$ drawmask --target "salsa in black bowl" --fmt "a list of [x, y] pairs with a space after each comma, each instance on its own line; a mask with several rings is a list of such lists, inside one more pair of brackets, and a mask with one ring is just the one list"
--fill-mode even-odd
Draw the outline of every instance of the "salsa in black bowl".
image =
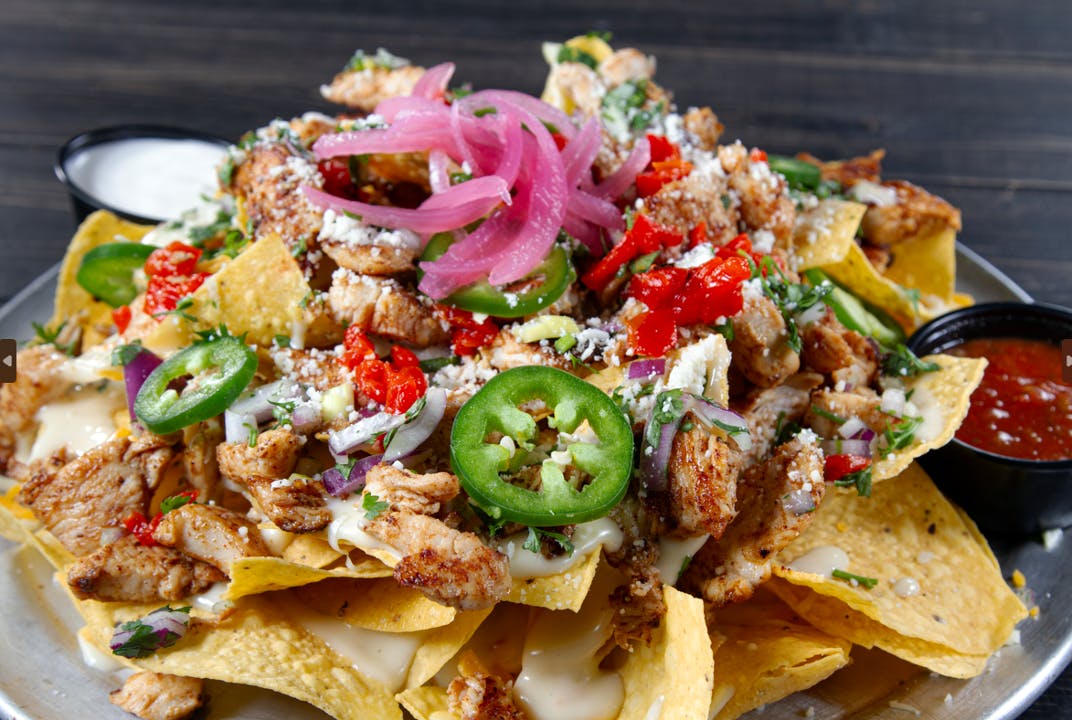
[[983, 382], [972, 396], [972, 408], [951, 443], [920, 458], [921, 464], [950, 497], [967, 510], [980, 526], [994, 532], [1021, 534], [1072, 525], [1072, 380], [1068, 379], [1061, 342], [1072, 337], [1072, 310], [1052, 305], [1013, 303], [987, 303], [958, 310], [940, 317], [921, 327], [909, 340], [909, 347], [918, 355], [941, 353], [987, 358], [989, 362]]

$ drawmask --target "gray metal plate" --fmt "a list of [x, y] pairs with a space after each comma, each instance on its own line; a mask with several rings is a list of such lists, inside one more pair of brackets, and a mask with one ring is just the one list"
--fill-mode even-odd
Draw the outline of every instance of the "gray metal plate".
[[[927, 674], [880, 652], [853, 652], [854, 664], [812, 689], [749, 715], [766, 720], [796, 720], [813, 708], [815, 719], [902, 720], [915, 714], [889, 706], [891, 701], [920, 710], [920, 717], [932, 720], [1009, 720], [1021, 712], [1060, 673], [1072, 655], [1072, 617], [1058, 607], [1055, 599], [1072, 590], [1072, 536], [1047, 553], [1038, 541], [1010, 544], [995, 543], [994, 549], [1007, 576], [1016, 567], [1026, 574], [1042, 614], [1021, 624], [1022, 645], [1003, 648], [983, 675], [965, 682]], [[64, 592], [55, 582], [50, 566], [36, 554], [0, 539], [0, 717], [22, 720], [68, 720], [75, 717], [128, 720], [131, 716], [110, 705], [106, 695], [121, 684], [115, 676], [88, 668], [81, 661], [75, 634], [81, 623]], [[324, 718], [322, 713], [308, 705], [265, 691], [209, 682], [211, 701], [206, 719], [243, 718], [262, 720], [290, 720]], [[1030, 301], [1030, 296], [994, 267], [964, 246], [958, 246], [958, 287], [981, 301]], [[50, 316], [57, 268], [52, 269], [0, 309], [0, 337], [32, 337], [31, 323]]]

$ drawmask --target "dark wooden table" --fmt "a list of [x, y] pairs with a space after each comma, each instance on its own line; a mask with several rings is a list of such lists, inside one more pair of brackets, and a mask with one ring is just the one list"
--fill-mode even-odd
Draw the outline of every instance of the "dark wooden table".
[[[919, 182], [964, 210], [963, 242], [995, 263], [1039, 300], [1072, 306], [1072, 252], [1067, 244], [1072, 208], [1072, 10], [1065, 0], [955, 0], [863, 0], [752, 0], [744, 4], [638, 0], [470, 2], [253, 2], [102, 0], [4, 0], [0, 30], [0, 299], [7, 299], [59, 259], [74, 227], [66, 196], [51, 170], [56, 147], [78, 131], [109, 124], [147, 122], [184, 125], [232, 138], [271, 119], [326, 107], [316, 91], [358, 49], [382, 46], [424, 65], [450, 59], [458, 62], [457, 78], [485, 87], [508, 87], [539, 93], [544, 75], [539, 43], [591, 29], [613, 30], [618, 44], [638, 47], [659, 57], [659, 79], [674, 90], [679, 105], [711, 104], [728, 127], [727, 135], [778, 153], [806, 150], [826, 159], [887, 148], [886, 175]], [[1072, 718], [1072, 673], [1066, 672], [1023, 718]]]

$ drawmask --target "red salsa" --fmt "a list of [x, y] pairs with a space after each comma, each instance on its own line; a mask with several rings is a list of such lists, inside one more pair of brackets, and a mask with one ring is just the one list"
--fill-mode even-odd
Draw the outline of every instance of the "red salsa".
[[947, 352], [964, 357], [983, 357], [989, 361], [982, 383], [972, 396], [969, 413], [955, 436], [963, 442], [992, 453], [1023, 459], [1052, 461], [1072, 458], [1072, 387], [1062, 379], [1063, 356], [1059, 347], [1043, 341], [1014, 338], [972, 339]]

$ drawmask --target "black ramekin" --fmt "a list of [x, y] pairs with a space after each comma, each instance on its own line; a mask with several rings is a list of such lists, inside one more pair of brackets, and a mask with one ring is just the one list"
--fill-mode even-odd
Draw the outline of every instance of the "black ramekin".
[[[967, 511], [979, 526], [989, 531], [1007, 534], [1025, 534], [1072, 525], [1072, 460], [1038, 461], [1014, 458], [987, 452], [954, 438], [948, 444], [921, 457], [920, 463], [947, 495]], [[936, 318], [916, 331], [907, 344], [918, 356], [940, 353], [971, 339], [1010, 337], [1046, 341], [1059, 346], [1063, 339], [1072, 339], [1072, 310], [1058, 306], [1034, 303], [1001, 302], [981, 304], [961, 309]]]
[[177, 127], [146, 124], [129, 124], [91, 129], [69, 139], [59, 148], [54, 167], [55, 175], [67, 187], [77, 222], [81, 222], [89, 214], [99, 209], [104, 209], [132, 222], [155, 224], [169, 219], [143, 216], [115, 208], [103, 202], [72, 181], [65, 168], [68, 159], [86, 147], [122, 140], [140, 138], [184, 139], [199, 140], [227, 147], [231, 144], [228, 140], [208, 133]]

